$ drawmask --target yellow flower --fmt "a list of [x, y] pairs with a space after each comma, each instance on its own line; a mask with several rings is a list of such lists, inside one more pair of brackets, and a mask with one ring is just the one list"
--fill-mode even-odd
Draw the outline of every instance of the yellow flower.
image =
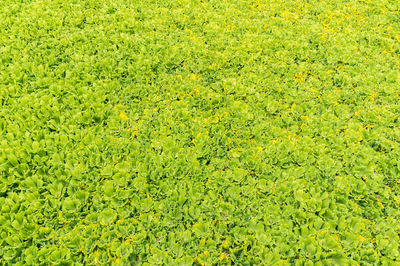
[[123, 120], [128, 120], [128, 116], [123, 112], [121, 112], [119, 116], [120, 119]]
[[394, 200], [398, 205], [399, 203], [399, 202], [397, 198], [397, 197], [394, 196]]
[[219, 261], [227, 260], [228, 262], [228, 256], [224, 253], [223, 252], [220, 256]]
[[222, 245], [223, 248], [228, 248], [229, 246], [229, 241], [227, 240], [225, 240]]
[[361, 235], [358, 235], [358, 236], [362, 242], [366, 241], [367, 239]]
[[378, 97], [378, 93], [376, 91], [375, 93], [371, 95], [370, 101], [373, 102], [374, 102], [377, 97]]

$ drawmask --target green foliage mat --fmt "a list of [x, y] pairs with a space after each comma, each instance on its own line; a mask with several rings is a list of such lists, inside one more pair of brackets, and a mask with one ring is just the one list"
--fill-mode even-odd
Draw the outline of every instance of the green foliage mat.
[[227, 0], [138, 1], [58, 0], [2, 0], [0, 8], [0, 264], [17, 265], [129, 264], [142, 265], [288, 265], [399, 265], [400, 197], [400, 104], [400, 29], [399, 2], [386, 0], [345, 1]]

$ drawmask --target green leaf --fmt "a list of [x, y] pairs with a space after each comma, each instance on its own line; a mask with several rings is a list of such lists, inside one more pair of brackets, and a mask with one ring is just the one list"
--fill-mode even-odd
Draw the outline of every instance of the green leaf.
[[113, 210], [109, 208], [104, 210], [100, 213], [100, 224], [103, 225], [108, 225], [112, 223], [116, 218], [117, 217], [117, 213]]

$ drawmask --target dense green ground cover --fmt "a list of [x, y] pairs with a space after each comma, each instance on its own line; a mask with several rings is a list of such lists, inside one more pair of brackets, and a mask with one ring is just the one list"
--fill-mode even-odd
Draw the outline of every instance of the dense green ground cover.
[[226, 0], [138, 1], [56, 0], [28, 1], [2, 0], [0, 4], [0, 264], [24, 265], [81, 263], [85, 264], [210, 265], [214, 264], [327, 265], [400, 265], [399, 245], [400, 217], [399, 203], [400, 163], [399, 93], [400, 85], [400, 2], [387, 0], [355, 1], [292, 1], [278, 0], [248, 1]]

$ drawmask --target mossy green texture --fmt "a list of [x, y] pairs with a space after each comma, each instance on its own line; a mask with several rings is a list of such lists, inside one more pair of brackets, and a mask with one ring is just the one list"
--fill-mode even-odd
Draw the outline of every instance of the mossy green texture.
[[308, 265], [399, 265], [400, 198], [400, 96], [400, 32], [399, 1], [381, 0], [360, 1], [214, 0], [151, 1], [45, 0], [38, 1], [2, 0], [0, 4], [0, 264], [19, 265]]

